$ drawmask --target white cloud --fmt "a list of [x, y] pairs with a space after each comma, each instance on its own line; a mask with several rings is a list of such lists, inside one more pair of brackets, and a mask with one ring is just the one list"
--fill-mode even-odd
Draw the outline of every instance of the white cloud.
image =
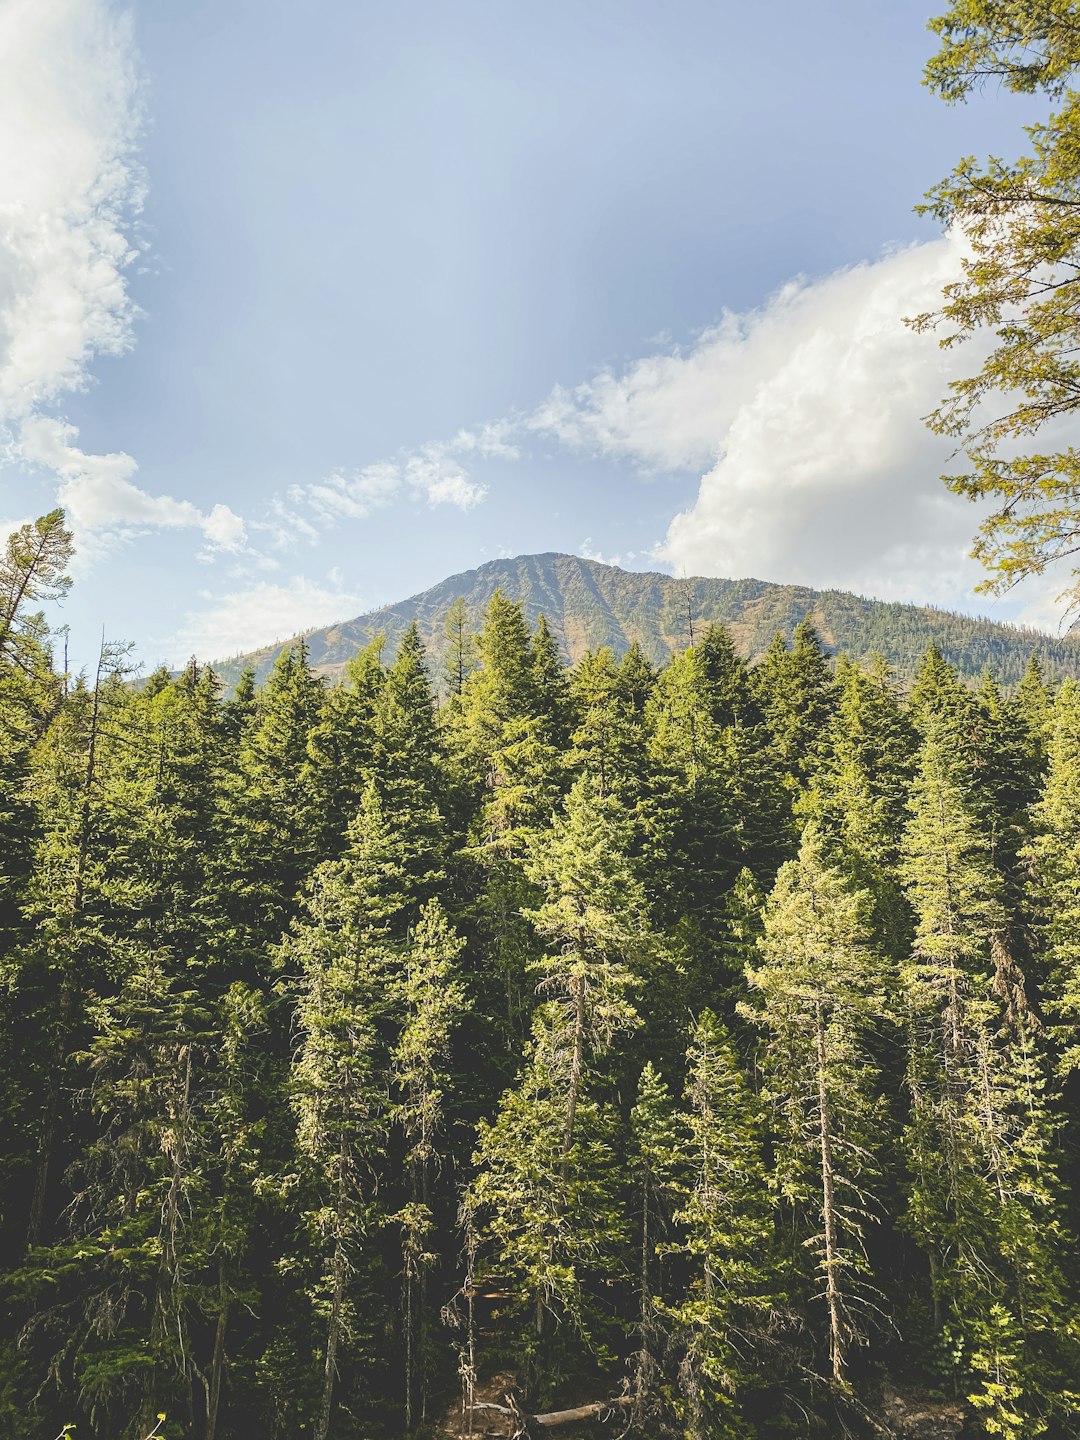
[[393, 462], [380, 462], [353, 472], [335, 471], [324, 482], [290, 489], [289, 498], [296, 503], [308, 503], [322, 523], [331, 523], [339, 518], [364, 519], [374, 511], [390, 504], [398, 495], [402, 484], [400, 466]]
[[638, 359], [619, 375], [609, 370], [571, 389], [557, 386], [547, 400], [522, 423], [525, 430], [550, 436], [569, 448], [631, 460], [646, 468], [661, 470], [689, 469], [705, 465], [714, 458], [739, 379], [738, 366], [730, 363], [742, 341], [740, 317], [728, 316], [717, 326], [705, 331], [692, 349]]
[[58, 502], [66, 507], [77, 538], [94, 546], [149, 527], [200, 530], [210, 550], [236, 550], [244, 544], [244, 522], [229, 507], [217, 503], [207, 514], [188, 501], [152, 495], [131, 482], [137, 463], [126, 453], [91, 455], [73, 445], [78, 432], [54, 413], [65, 395], [87, 387], [94, 359], [130, 348], [136, 309], [127, 290], [126, 271], [138, 251], [129, 236], [143, 196], [143, 175], [135, 154], [142, 118], [141, 88], [130, 13], [107, 0], [4, 0], [0, 8], [0, 423], [12, 456], [54, 472]]
[[403, 467], [404, 482], [415, 497], [425, 499], [430, 507], [445, 504], [452, 505], [464, 511], [472, 508], [483, 500], [487, 492], [487, 487], [472, 480], [466, 470], [440, 446], [428, 446], [422, 451], [409, 457]]
[[615, 554], [606, 556], [594, 545], [591, 537], [587, 537], [579, 543], [577, 552], [582, 558], [606, 565], [619, 567], [627, 563], [633, 562], [637, 557], [636, 552], [628, 551], [624, 554]]
[[520, 451], [513, 439], [517, 426], [511, 418], [485, 424], [475, 431], [460, 429], [451, 442], [440, 448], [451, 453], [463, 455], [475, 455], [485, 459], [495, 458], [513, 460], [519, 458]]
[[152, 496], [132, 483], [137, 464], [127, 453], [89, 455], [73, 444], [78, 430], [63, 421], [45, 417], [33, 417], [22, 422], [20, 451], [25, 459], [50, 469], [60, 480], [57, 497], [77, 533], [98, 537], [98, 542], [146, 528], [198, 528], [211, 550], [238, 551], [246, 540], [244, 521], [225, 504], [217, 504], [205, 514], [190, 502], [166, 496]]
[[[480, 432], [460, 431], [452, 441], [425, 445], [418, 450], [353, 471], [336, 470], [323, 482], [290, 488], [287, 499], [295, 506], [307, 506], [313, 511], [318, 525], [329, 526], [343, 518], [362, 519], [406, 496], [425, 501], [431, 507], [448, 504], [467, 512], [485, 498], [488, 487], [473, 480], [455, 456], [464, 452], [484, 458], [517, 458], [517, 451], [506, 439], [510, 422], [484, 427]], [[278, 519], [286, 525], [296, 514], [277, 501]], [[280, 543], [287, 539], [288, 530], [275, 526]]]
[[786, 291], [746, 322], [738, 351], [741, 374], [714, 465], [704, 474], [694, 507], [673, 519], [661, 551], [676, 568], [846, 586], [888, 598], [922, 598], [953, 605], [964, 602], [980, 572], [966, 555], [978, 515], [972, 506], [947, 492], [940, 479], [951, 447], [928, 431], [922, 420], [947, 390], [947, 380], [972, 364], [973, 354], [941, 350], [934, 336], [915, 334], [902, 319], [931, 306], [958, 269], [959, 245], [942, 238]]
[[38, 406], [86, 383], [88, 365], [97, 354], [118, 354], [130, 344], [134, 311], [122, 275], [133, 254], [125, 224], [141, 197], [141, 177], [132, 157], [139, 124], [139, 99], [130, 19], [99, 0], [7, 0], [0, 10], [0, 291], [0, 406], [7, 418], [29, 416]]
[[967, 556], [979, 511], [948, 492], [939, 479], [951, 447], [928, 431], [922, 419], [941, 399], [952, 376], [967, 372], [976, 359], [971, 346], [943, 352], [932, 335], [918, 335], [903, 324], [903, 317], [932, 307], [959, 267], [959, 242], [943, 237], [813, 281], [792, 281], [752, 313], [725, 316], [688, 351], [642, 358], [619, 375], [607, 372], [571, 391], [559, 390], [526, 422], [531, 429], [588, 453], [629, 459], [643, 469], [674, 471], [705, 467], [695, 504], [674, 518], [655, 554], [679, 573], [748, 576], [854, 589], [889, 598], [916, 598], [970, 607], [972, 586], [982, 574]]
[[193, 654], [203, 660], [216, 660], [244, 653], [362, 612], [365, 606], [364, 598], [344, 585], [341, 576], [334, 570], [322, 583], [299, 575], [282, 584], [264, 581], [217, 596], [205, 593], [200, 597], [206, 602], [202, 608], [189, 612], [169, 646], [170, 663], [180, 665]]

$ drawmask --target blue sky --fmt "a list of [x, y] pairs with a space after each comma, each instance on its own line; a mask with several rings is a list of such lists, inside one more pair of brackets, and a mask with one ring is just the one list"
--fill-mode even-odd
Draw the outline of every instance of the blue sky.
[[391, 3], [366, 0], [0, 0], [0, 520], [15, 522], [64, 502], [78, 534], [77, 588], [64, 610], [81, 661], [102, 632], [134, 641], [145, 662], [223, 655], [398, 598], [496, 555], [555, 549], [688, 573], [751, 575], [1039, 618], [1050, 615], [1044, 590], [1007, 602], [972, 598], [975, 569], [963, 556], [976, 517], [936, 480], [947, 457], [919, 423], [958, 363], [903, 327], [900, 316], [925, 308], [958, 265], [959, 246], [912, 213], [919, 196], [964, 153], [1015, 153], [1030, 106], [995, 94], [950, 110], [919, 84], [931, 43], [923, 5], [842, 0], [752, 6], [694, 0]]

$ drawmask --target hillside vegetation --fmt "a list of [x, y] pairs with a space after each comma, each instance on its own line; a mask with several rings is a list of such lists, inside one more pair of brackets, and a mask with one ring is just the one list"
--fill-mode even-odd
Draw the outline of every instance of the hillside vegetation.
[[476, 637], [462, 628], [436, 692], [417, 626], [407, 628], [389, 665], [373, 645], [330, 687], [313, 674], [302, 644], [282, 652], [263, 686], [243, 678], [229, 700], [209, 668], [128, 684], [122, 652], [105, 650], [95, 677], [76, 684], [53, 668], [47, 632], [25, 602], [64, 585], [65, 535], [55, 515], [10, 550], [0, 591], [0, 978], [0, 1433], [13, 1439], [142, 1440], [371, 1440], [573, 1432], [574, 1421], [638, 1440], [788, 1440], [792, 1437], [1078, 1437], [1080, 1124], [1074, 1095], [1080, 1061], [1080, 684], [1049, 685], [1033, 661], [1010, 697], [989, 679], [973, 690], [933, 648], [905, 694], [885, 666], [830, 661], [807, 623], [748, 668], [722, 625], [706, 626], [658, 671], [638, 649], [593, 652], [569, 670], [548, 629], [496, 592]]
[[[979, 679], [988, 668], [1007, 688], [1019, 682], [1030, 655], [1037, 653], [1048, 679], [1080, 676], [1080, 636], [1052, 637], [1043, 633], [914, 605], [874, 601], [842, 591], [820, 591], [753, 580], [731, 580], [696, 577], [684, 581], [657, 573], [630, 572], [571, 555], [545, 554], [496, 560], [450, 578], [412, 598], [305, 635], [311, 663], [319, 673], [338, 677], [348, 660], [381, 634], [392, 656], [409, 626], [415, 623], [436, 674], [440, 674], [450, 647], [446, 619], [456, 599], [464, 600], [466, 625], [476, 628], [496, 589], [520, 603], [530, 626], [543, 614], [565, 657], [576, 663], [588, 650], [608, 646], [619, 658], [635, 643], [650, 662], [658, 666], [689, 643], [691, 623], [699, 629], [712, 622], [725, 623], [742, 658], [759, 659], [778, 631], [789, 640], [800, 621], [811, 620], [827, 650], [861, 660], [879, 652], [902, 679], [911, 679], [928, 645], [933, 643], [965, 679]], [[233, 684], [249, 663], [263, 680], [283, 646], [279, 644], [214, 665], [227, 683]]]

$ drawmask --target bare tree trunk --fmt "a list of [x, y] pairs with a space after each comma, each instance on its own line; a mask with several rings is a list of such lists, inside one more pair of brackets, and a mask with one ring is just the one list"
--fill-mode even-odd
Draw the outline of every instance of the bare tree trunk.
[[475, 1303], [475, 1262], [477, 1243], [471, 1220], [467, 1219], [466, 1235], [466, 1296], [467, 1318], [465, 1389], [463, 1401], [467, 1409], [469, 1437], [473, 1436], [475, 1412], [476, 1350]]
[[339, 1150], [338, 1201], [335, 1223], [336, 1232], [333, 1265], [333, 1288], [330, 1313], [328, 1321], [322, 1394], [319, 1414], [314, 1433], [314, 1440], [327, 1440], [332, 1413], [333, 1398], [347, 1268], [342, 1232], [346, 1197], [345, 1172], [345, 1139], [343, 1130]]
[[229, 1305], [227, 1295], [224, 1259], [219, 1257], [218, 1274], [219, 1306], [207, 1393], [207, 1416], [204, 1440], [215, 1440], [219, 1411], [225, 1356], [225, 1339], [227, 1327]]
[[631, 1397], [621, 1396], [598, 1402], [594, 1402], [563, 1411], [529, 1414], [522, 1406], [514, 1393], [504, 1396], [509, 1403], [505, 1405], [492, 1402], [478, 1403], [477, 1407], [513, 1417], [519, 1427], [512, 1433], [527, 1436], [533, 1434], [536, 1428], [552, 1428], [605, 1416], [610, 1412], [629, 1409], [634, 1404]]
[[333, 1270], [334, 1284], [328, 1327], [324, 1366], [323, 1387], [319, 1415], [315, 1430], [315, 1440], [326, 1440], [329, 1431], [340, 1333], [341, 1313], [344, 1295], [346, 1269], [343, 1246], [339, 1238], [336, 1244]]
[[845, 1351], [842, 1316], [842, 1302], [837, 1274], [839, 1264], [830, 1111], [827, 1088], [825, 1029], [820, 1001], [816, 1009], [816, 1029], [818, 1101], [825, 1252], [826, 1290], [830, 1327], [830, 1354], [834, 1380], [843, 1382], [845, 1367]]
[[650, 1290], [649, 1259], [650, 1230], [649, 1221], [649, 1180], [647, 1175], [642, 1184], [642, 1238], [640, 1275], [641, 1293], [641, 1319], [643, 1344], [650, 1313]]
[[571, 981], [571, 996], [574, 1008], [573, 1046], [566, 1120], [564, 1131], [560, 1172], [561, 1178], [566, 1179], [569, 1157], [575, 1134], [577, 1104], [583, 1075], [586, 1019], [585, 1000], [585, 980], [580, 976], [574, 976]]

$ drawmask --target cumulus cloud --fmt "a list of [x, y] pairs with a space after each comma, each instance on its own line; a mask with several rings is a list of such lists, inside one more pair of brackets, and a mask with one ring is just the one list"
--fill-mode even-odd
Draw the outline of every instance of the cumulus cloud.
[[695, 505], [673, 519], [661, 552], [677, 568], [849, 585], [881, 594], [928, 596], [954, 603], [969, 590], [976, 569], [965, 557], [973, 526], [973, 507], [948, 493], [939, 479], [949, 448], [921, 423], [940, 398], [952, 374], [971, 364], [972, 355], [942, 351], [932, 336], [915, 334], [901, 318], [929, 307], [958, 268], [958, 244], [944, 239], [843, 271], [814, 284], [789, 287], [741, 325], [739, 340], [723, 347], [742, 372], [713, 465], [703, 476]]
[[365, 605], [364, 598], [347, 587], [336, 570], [320, 582], [298, 575], [283, 583], [264, 581], [217, 596], [205, 592], [200, 596], [203, 606], [188, 613], [170, 645], [170, 663], [180, 665], [193, 654], [202, 660], [215, 660], [250, 651], [361, 612]]
[[122, 275], [133, 255], [125, 224], [141, 197], [141, 178], [133, 158], [140, 119], [130, 19], [93, 0], [8, 0], [0, 12], [0, 52], [5, 80], [0, 89], [0, 364], [0, 402], [7, 417], [23, 417], [50, 400], [85, 383], [88, 365], [97, 354], [118, 354], [130, 344], [134, 312]]
[[620, 374], [608, 370], [572, 388], [557, 385], [545, 402], [521, 423], [524, 430], [551, 437], [568, 448], [630, 460], [647, 469], [674, 470], [704, 466], [714, 457], [731, 408], [739, 378], [738, 366], [724, 362], [742, 341], [740, 320], [732, 315], [703, 333], [694, 347], [639, 359]]
[[131, 346], [136, 309], [127, 290], [126, 273], [137, 252], [129, 236], [143, 196], [143, 178], [136, 151], [141, 122], [141, 90], [130, 14], [106, 0], [6, 0], [0, 10], [0, 280], [0, 422], [11, 456], [51, 471], [57, 479], [57, 501], [64, 506], [79, 537], [114, 537], [150, 527], [198, 529], [211, 551], [238, 549], [244, 542], [243, 520], [221, 503], [205, 513], [189, 502], [148, 493], [132, 482], [137, 463], [126, 453], [91, 455], [76, 447], [77, 431], [54, 413], [63, 396], [86, 387], [96, 357], [121, 354]]
[[694, 505], [674, 517], [655, 554], [677, 571], [850, 587], [887, 598], [915, 598], [968, 606], [981, 571], [967, 558], [978, 510], [946, 491], [939, 478], [949, 459], [949, 445], [927, 431], [922, 418], [936, 405], [954, 374], [967, 373], [976, 358], [970, 346], [943, 352], [933, 336], [914, 334], [902, 317], [930, 308], [959, 268], [960, 242], [949, 237], [899, 250], [817, 280], [791, 282], [752, 313], [727, 315], [687, 350], [640, 359], [621, 373], [606, 372], [573, 390], [557, 390], [526, 424], [576, 450], [629, 460], [646, 471], [704, 470]]

